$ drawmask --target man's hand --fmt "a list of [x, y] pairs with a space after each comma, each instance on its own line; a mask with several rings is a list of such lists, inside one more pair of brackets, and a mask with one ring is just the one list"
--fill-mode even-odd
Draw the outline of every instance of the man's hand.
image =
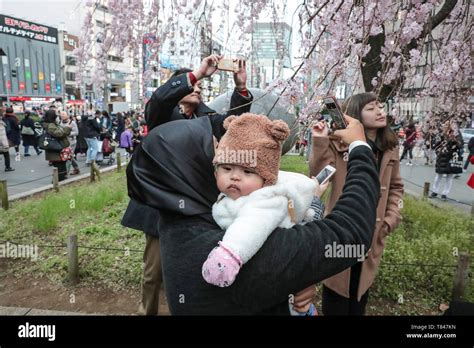
[[242, 59], [234, 59], [234, 62], [238, 62], [238, 66], [239, 70], [235, 73], [234, 74], [234, 80], [236, 88], [240, 91], [246, 89], [247, 72], [246, 71], [246, 61]]
[[215, 73], [217, 69], [218, 61], [224, 56], [216, 55], [212, 55], [203, 59], [203, 60], [200, 67], [196, 70], [192, 72], [198, 81], [199, 80], [205, 77], [208, 77]]
[[338, 130], [334, 131], [334, 136], [338, 138], [342, 142], [349, 145], [353, 142], [358, 140], [366, 142], [366, 138], [363, 125], [357, 120], [351, 117], [344, 115], [346, 121], [348, 125], [346, 129]]

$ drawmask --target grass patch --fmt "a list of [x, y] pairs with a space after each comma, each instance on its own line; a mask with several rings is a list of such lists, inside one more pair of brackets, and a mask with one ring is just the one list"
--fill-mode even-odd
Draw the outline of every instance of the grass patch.
[[140, 283], [142, 251], [144, 247], [143, 233], [122, 227], [120, 221], [128, 203], [125, 174], [121, 173], [104, 174], [101, 182], [80, 184], [61, 188], [60, 193], [49, 192], [42, 197], [14, 203], [9, 211], [0, 211], [0, 242], [9, 241], [27, 245], [39, 245], [39, 257], [37, 262], [26, 260], [16, 260], [10, 263], [10, 271], [17, 276], [28, 273], [47, 277], [56, 282], [64, 282], [67, 278], [67, 250], [65, 246], [68, 236], [73, 233], [77, 234], [79, 246], [79, 274], [83, 283], [92, 285], [98, 282], [116, 288], [138, 288]]
[[[466, 252], [473, 256], [473, 242], [474, 220], [467, 215], [448, 208], [442, 210], [425, 201], [409, 196], [404, 197], [404, 207], [402, 211], [403, 221], [399, 226], [388, 238], [375, 286], [375, 296], [394, 300], [415, 298], [433, 305], [449, 301], [451, 295], [457, 261], [457, 255], [461, 252]], [[474, 301], [474, 295], [471, 278], [465, 297], [469, 301]]]
[[308, 165], [305, 161], [305, 157], [301, 156], [290, 155], [286, 155], [281, 158], [280, 170], [285, 171], [294, 172], [304, 174], [308, 176], [309, 174], [309, 170]]

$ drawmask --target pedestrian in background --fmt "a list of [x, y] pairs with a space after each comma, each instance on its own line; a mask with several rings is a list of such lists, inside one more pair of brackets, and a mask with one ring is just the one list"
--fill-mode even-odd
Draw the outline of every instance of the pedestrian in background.
[[8, 138], [7, 136], [6, 125], [2, 118], [0, 118], [0, 153], [3, 155], [5, 163], [5, 172], [10, 172], [15, 170], [10, 165], [9, 144]]
[[68, 127], [72, 129], [68, 137], [69, 142], [69, 146], [71, 149], [72, 156], [70, 160], [67, 161], [66, 166], [67, 171], [69, 174], [71, 165], [74, 168], [70, 175], [76, 175], [80, 173], [79, 167], [74, 157], [77, 141], [77, 137], [79, 133], [77, 124], [74, 120], [74, 116], [69, 116], [66, 112], [62, 111], [60, 115], [61, 115], [61, 124], [60, 122], [61, 127]]
[[101, 115], [100, 111], [96, 111], [95, 115], [88, 118], [86, 122], [86, 131], [85, 138], [88, 148], [87, 152], [86, 165], [89, 166], [96, 160], [97, 155], [99, 151], [99, 147], [98, 138], [100, 134], [101, 130], [100, 115]]
[[446, 201], [451, 189], [453, 183], [454, 175], [462, 173], [462, 159], [460, 159], [458, 153], [460, 145], [448, 120], [444, 125], [442, 134], [435, 146], [435, 150], [437, 155], [436, 161], [435, 172], [436, 173], [433, 186], [433, 191], [429, 198], [436, 198], [441, 190], [442, 179], [445, 179], [444, 187], [441, 193], [441, 199]]
[[[45, 113], [43, 125], [46, 133], [53, 137], [57, 139], [63, 149], [67, 148], [69, 146], [69, 142], [68, 137], [71, 132], [71, 127], [67, 126], [61, 128], [58, 118], [54, 109], [50, 109]], [[66, 161], [63, 161], [61, 157], [60, 152], [46, 150], [45, 153], [46, 160], [52, 162], [53, 166], [58, 169], [58, 177], [59, 181], [65, 180], [67, 178], [67, 174]]]
[[78, 129], [78, 134], [76, 138], [76, 146], [75, 151], [76, 159], [78, 154], [85, 155], [87, 151], [88, 148], [87, 143], [85, 139], [85, 135], [87, 132], [87, 119], [88, 119], [86, 115], [81, 115], [83, 116], [77, 116], [76, 118], [76, 122]]
[[126, 152], [130, 155], [132, 154], [134, 149], [133, 140], [133, 128], [130, 124], [126, 130], [122, 132], [120, 139], [120, 147], [126, 150]]
[[407, 165], [411, 166], [414, 164], [412, 163], [413, 157], [413, 149], [415, 145], [416, 139], [416, 134], [417, 136], [415, 124], [411, 121], [408, 126], [405, 130], [405, 140], [403, 144], [404, 149], [402, 155], [400, 159], [400, 163], [408, 153], [408, 161]]
[[43, 152], [38, 148], [38, 140], [36, 136], [35, 129], [35, 123], [31, 116], [30, 112], [26, 111], [24, 115], [24, 119], [20, 122], [21, 134], [23, 142], [24, 150], [24, 156], [27, 157], [31, 156], [29, 153], [29, 146], [33, 146], [38, 156]]
[[19, 156], [19, 146], [21, 142], [20, 128], [18, 119], [14, 113], [13, 108], [7, 108], [3, 120], [5, 122], [7, 135], [10, 147], [15, 147], [16, 156]]

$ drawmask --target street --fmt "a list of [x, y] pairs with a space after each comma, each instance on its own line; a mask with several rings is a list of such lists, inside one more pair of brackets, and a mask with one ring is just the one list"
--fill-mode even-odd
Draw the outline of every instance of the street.
[[[11, 166], [16, 170], [12, 172], [4, 172], [4, 160], [3, 156], [0, 156], [0, 180], [7, 180], [7, 185], [9, 197], [51, 184], [52, 180], [53, 167], [48, 165], [48, 163], [45, 159], [45, 155], [44, 151], [38, 157], [33, 148], [30, 148], [31, 157], [23, 157], [23, 146], [20, 150], [21, 155], [20, 160], [16, 162], [14, 148], [10, 148], [10, 152]], [[86, 156], [78, 156], [77, 161], [81, 174], [90, 173], [90, 168], [85, 165]], [[116, 149], [116, 155], [120, 153], [121, 149]], [[71, 179], [73, 176], [69, 176]]]
[[[432, 189], [435, 175], [435, 165], [424, 165], [424, 159], [415, 158], [413, 166], [407, 166], [405, 161], [401, 162], [400, 169], [401, 175], [404, 180], [405, 192], [414, 194], [419, 197], [423, 194], [424, 182], [430, 182], [430, 194]], [[463, 173], [460, 177], [454, 180], [447, 202], [442, 202], [439, 198], [440, 194], [437, 199], [430, 199], [434, 204], [447, 205], [454, 207], [467, 213], [470, 213], [472, 203], [474, 200], [474, 190], [472, 189], [466, 184], [471, 174], [474, 173], [474, 166], [470, 165], [467, 172]], [[441, 184], [444, 185], [444, 179]]]

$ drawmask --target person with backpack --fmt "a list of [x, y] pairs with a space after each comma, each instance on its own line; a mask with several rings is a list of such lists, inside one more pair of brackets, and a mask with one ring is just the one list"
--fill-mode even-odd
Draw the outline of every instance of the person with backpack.
[[35, 124], [34, 120], [30, 116], [30, 112], [26, 110], [24, 118], [20, 123], [21, 133], [24, 149], [24, 156], [27, 157], [31, 156], [29, 153], [29, 146], [33, 146], [38, 156], [43, 152], [38, 148], [38, 143], [37, 138], [35, 132]]

